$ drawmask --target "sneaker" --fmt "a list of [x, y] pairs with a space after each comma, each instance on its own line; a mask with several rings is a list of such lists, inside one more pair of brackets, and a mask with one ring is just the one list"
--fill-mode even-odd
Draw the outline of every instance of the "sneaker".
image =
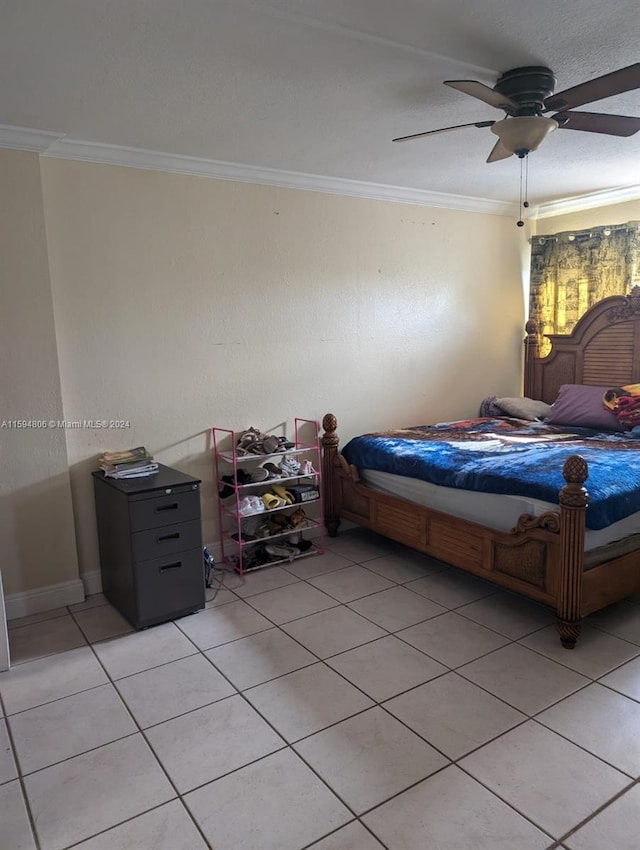
[[282, 543], [280, 544], [267, 544], [265, 548], [268, 554], [279, 559], [287, 559], [292, 562], [299, 552], [295, 547]]
[[311, 460], [307, 460], [303, 462], [301, 474], [305, 476], [310, 476], [316, 474], [316, 470], [314, 469]]
[[265, 511], [265, 506], [262, 500], [256, 496], [244, 496], [239, 503], [239, 512], [241, 516], [247, 516]]
[[280, 463], [280, 470], [284, 477], [293, 477], [300, 474], [300, 463], [295, 458], [287, 456]]

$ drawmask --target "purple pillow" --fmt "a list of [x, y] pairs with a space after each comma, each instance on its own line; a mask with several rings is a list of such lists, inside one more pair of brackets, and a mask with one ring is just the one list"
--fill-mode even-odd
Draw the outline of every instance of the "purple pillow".
[[611, 387], [576, 385], [578, 384], [564, 384], [560, 388], [557, 398], [551, 407], [551, 411], [545, 422], [549, 424], [564, 425], [622, 432], [623, 428], [620, 425], [615, 414], [604, 406], [603, 399], [604, 393]]

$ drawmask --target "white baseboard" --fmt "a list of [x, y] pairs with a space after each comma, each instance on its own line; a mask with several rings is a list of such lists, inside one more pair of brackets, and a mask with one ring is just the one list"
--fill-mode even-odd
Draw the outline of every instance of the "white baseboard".
[[102, 592], [102, 587], [101, 574], [100, 569], [96, 570], [85, 572], [80, 575], [80, 578], [84, 587], [85, 596], [95, 595]]
[[[82, 573], [79, 579], [24, 592], [12, 594], [5, 597], [6, 619], [10, 620], [39, 613], [84, 601], [85, 597], [102, 592], [102, 586], [100, 569]], [[221, 547], [219, 541], [205, 544], [219, 564], [222, 559]], [[307, 530], [307, 537], [316, 538], [320, 533], [319, 529]], [[344, 523], [343, 529], [352, 524]]]
[[43, 612], [84, 601], [85, 593], [82, 581], [78, 578], [74, 580], [27, 591], [7, 595], [5, 599], [6, 617], [10, 620]]

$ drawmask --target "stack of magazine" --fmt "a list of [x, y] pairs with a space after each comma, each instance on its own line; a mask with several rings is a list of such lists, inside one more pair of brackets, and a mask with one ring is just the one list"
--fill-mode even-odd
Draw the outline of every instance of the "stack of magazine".
[[118, 479], [123, 479], [143, 477], [155, 474], [158, 470], [158, 465], [144, 446], [141, 446], [127, 450], [112, 452], [103, 452], [99, 459], [99, 468], [104, 472], [106, 476]]

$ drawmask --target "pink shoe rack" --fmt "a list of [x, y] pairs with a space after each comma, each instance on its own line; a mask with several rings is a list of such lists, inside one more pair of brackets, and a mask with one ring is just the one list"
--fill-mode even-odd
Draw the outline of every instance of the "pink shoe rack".
[[218, 503], [221, 556], [221, 565], [241, 574], [279, 564], [285, 568], [302, 558], [307, 558], [324, 553], [324, 534], [322, 500], [320, 426], [316, 420], [295, 417], [292, 437], [270, 433], [266, 445], [271, 448], [277, 437], [282, 446], [279, 450], [267, 453], [258, 449], [240, 455], [237, 449], [239, 441], [245, 442], [248, 431], [211, 427]]

